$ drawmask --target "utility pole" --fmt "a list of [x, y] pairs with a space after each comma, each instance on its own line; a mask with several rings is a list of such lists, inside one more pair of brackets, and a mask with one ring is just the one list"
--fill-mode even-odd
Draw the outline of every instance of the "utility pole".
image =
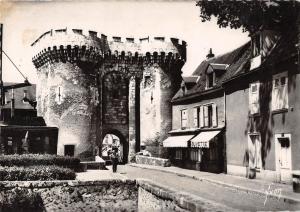
[[3, 35], [3, 25], [4, 24], [0, 23], [0, 104], [1, 106], [4, 105], [5, 98], [4, 95], [5, 95], [4, 92], [3, 84], [2, 73], [2, 51]]

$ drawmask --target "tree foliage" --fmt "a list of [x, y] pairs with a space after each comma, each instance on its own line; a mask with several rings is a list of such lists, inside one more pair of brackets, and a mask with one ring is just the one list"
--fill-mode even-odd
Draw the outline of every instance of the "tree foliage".
[[217, 19], [217, 24], [221, 27], [229, 27], [234, 29], [241, 28], [245, 31], [252, 33], [258, 30], [261, 26], [270, 27], [285, 27], [291, 23], [295, 18], [299, 9], [299, 2], [293, 1], [280, 1], [270, 0], [266, 1], [262, 0], [252, 0], [254, 1], [244, 0], [234, 1], [230, 0], [216, 1], [206, 0], [202, 0], [197, 2], [197, 4], [200, 8], [200, 17], [203, 22], [210, 21], [212, 16], [215, 16]]

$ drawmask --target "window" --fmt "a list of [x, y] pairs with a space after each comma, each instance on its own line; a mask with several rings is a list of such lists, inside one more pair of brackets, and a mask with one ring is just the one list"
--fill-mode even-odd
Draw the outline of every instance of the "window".
[[199, 107], [195, 107], [194, 109], [193, 107], [193, 111], [194, 123], [194, 127], [197, 128], [199, 127], [199, 116], [200, 108]]
[[185, 109], [186, 110], [181, 110], [181, 128], [184, 129], [187, 127], [187, 123], [188, 119], [187, 116], [188, 118], [187, 114], [187, 110]]
[[74, 156], [75, 150], [75, 145], [64, 145], [64, 155], [67, 156]]
[[180, 149], [176, 149], [175, 152], [175, 159], [182, 159], [182, 150]]
[[250, 84], [249, 93], [249, 106], [250, 114], [254, 114], [259, 113], [260, 109], [259, 100], [259, 95], [260, 83], [257, 82], [255, 83]]
[[212, 73], [207, 73], [207, 76], [206, 81], [207, 79], [206, 84], [206, 88], [209, 89], [207, 88], [212, 88], [214, 86], [215, 82], [215, 76], [214, 72], [210, 72]]
[[201, 149], [191, 149], [190, 152], [190, 160], [193, 161], [201, 161]]
[[56, 103], [60, 105], [61, 104], [62, 104], [64, 96], [63, 93], [63, 87], [59, 86], [56, 88], [56, 95], [55, 99]]
[[287, 74], [286, 72], [274, 76], [273, 79], [272, 99], [272, 108], [273, 112], [275, 110], [288, 109], [288, 81]]
[[249, 134], [248, 143], [249, 164], [249, 167], [252, 168], [261, 169], [262, 165], [261, 154], [261, 147], [262, 147], [259, 134]]
[[28, 100], [27, 91], [28, 90], [23, 90], [23, 100], [22, 99], [23, 104], [29, 104], [29, 101], [24, 101], [24, 100]]
[[216, 127], [218, 126], [217, 119], [217, 108], [216, 104], [212, 104], [200, 106], [199, 114], [200, 122], [200, 127]]

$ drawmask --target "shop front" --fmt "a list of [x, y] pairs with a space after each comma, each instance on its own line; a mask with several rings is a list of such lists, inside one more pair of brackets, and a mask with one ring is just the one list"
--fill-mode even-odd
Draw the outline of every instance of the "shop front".
[[219, 173], [223, 172], [224, 163], [223, 150], [224, 149], [223, 134], [220, 129], [215, 131], [206, 131], [200, 132], [190, 135], [173, 135], [169, 137], [163, 142], [163, 146], [168, 149], [169, 157], [172, 165], [183, 168], [195, 170], [211, 172], [215, 173]]
[[203, 171], [211, 172], [215, 173], [219, 173], [223, 172], [224, 163], [223, 150], [224, 149], [223, 134], [220, 129], [215, 131], [204, 131], [199, 133], [198, 135], [191, 139], [191, 147], [190, 149], [195, 151], [198, 149], [201, 153], [201, 157], [200, 170]]

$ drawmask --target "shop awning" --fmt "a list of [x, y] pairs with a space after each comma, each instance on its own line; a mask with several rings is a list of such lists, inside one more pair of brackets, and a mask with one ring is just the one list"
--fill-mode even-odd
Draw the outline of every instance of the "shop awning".
[[179, 135], [177, 136], [171, 136], [167, 138], [167, 139], [163, 141], [163, 147], [188, 147], [188, 141], [193, 137], [195, 136], [193, 135]]
[[222, 131], [219, 130], [217, 131], [208, 131], [199, 133], [198, 135], [191, 140], [191, 147], [198, 148], [209, 148], [209, 142]]

